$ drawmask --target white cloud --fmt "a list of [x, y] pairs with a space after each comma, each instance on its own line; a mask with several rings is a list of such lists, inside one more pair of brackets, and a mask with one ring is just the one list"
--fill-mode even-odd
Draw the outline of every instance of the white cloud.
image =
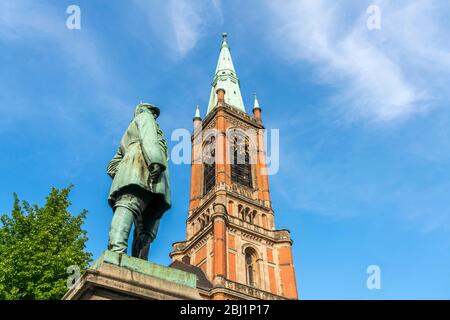
[[145, 14], [150, 29], [155, 35], [159, 37], [159, 40], [166, 44], [171, 50], [175, 57], [180, 58], [184, 56], [197, 45], [198, 41], [204, 36], [211, 25], [218, 24], [222, 24], [223, 20], [220, 1], [216, 0], [209, 1], [205, 0], [198, 1], [178, 0], [170, 0], [160, 3], [156, 3], [143, 0], [134, 0], [134, 4], [138, 7], [141, 12]]
[[[428, 109], [428, 101], [438, 98], [440, 85], [449, 80], [449, 75], [444, 73], [442, 68], [436, 68], [437, 64], [449, 68], [450, 54], [439, 39], [449, 38], [448, 29], [442, 26], [442, 20], [436, 18], [438, 11], [433, 2], [428, 0], [414, 1], [378, 1], [382, 11], [382, 26], [380, 31], [369, 31], [366, 26], [366, 9], [369, 3], [353, 2], [336, 2], [321, 0], [284, 1], [283, 7], [273, 2], [268, 5], [272, 15], [272, 22], [270, 26], [275, 28], [275, 35], [272, 39], [287, 57], [294, 61], [306, 61], [315, 65], [319, 71], [321, 79], [335, 86], [339, 92], [335, 98], [335, 103], [349, 120], [362, 119], [383, 122], [402, 119]], [[437, 83], [438, 78], [443, 81]]]
[[109, 77], [103, 58], [96, 45], [98, 42], [91, 30], [87, 32], [83, 30], [69, 30], [66, 26], [66, 20], [69, 15], [64, 10], [58, 11], [53, 7], [26, 0], [19, 1], [9, 0], [5, 0], [0, 2], [0, 41], [15, 43], [22, 43], [40, 47], [44, 47], [55, 43], [62, 52], [61, 58], [66, 58], [69, 66], [74, 66], [82, 68], [83, 72], [91, 77], [91, 79], [99, 84], [105, 82]]

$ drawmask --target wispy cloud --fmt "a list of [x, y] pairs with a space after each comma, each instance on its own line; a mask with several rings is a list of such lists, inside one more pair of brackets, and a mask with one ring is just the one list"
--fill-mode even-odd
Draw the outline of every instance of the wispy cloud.
[[447, 193], [450, 185], [447, 175], [450, 156], [448, 151], [449, 131], [449, 118], [444, 108], [412, 121], [402, 126], [386, 127], [382, 126], [365, 130], [358, 126], [342, 126], [338, 124], [333, 125], [326, 119], [320, 119], [317, 113], [302, 113], [287, 120], [282, 116], [272, 121], [272, 126], [282, 128], [280, 132], [280, 173], [270, 177], [271, 193], [274, 198], [280, 198], [292, 216], [293, 222], [299, 214], [312, 214], [332, 220], [387, 217], [400, 222], [402, 226], [424, 233], [439, 231], [448, 231], [450, 227], [450, 213]]
[[206, 34], [208, 27], [214, 24], [221, 24], [223, 21], [221, 5], [219, 0], [206, 1], [170, 0], [159, 3], [151, 2], [143, 0], [134, 0], [134, 4], [138, 7], [140, 11], [146, 15], [148, 25], [153, 34], [159, 37], [159, 41], [166, 44], [175, 58], [181, 58], [197, 45], [198, 41]]
[[63, 53], [62, 57], [66, 57], [69, 61], [68, 65], [76, 65], [82, 68], [95, 82], [104, 82], [109, 77], [105, 73], [106, 68], [104, 61], [96, 45], [97, 40], [92, 32], [74, 31], [67, 29], [65, 21], [68, 16], [64, 11], [57, 11], [54, 7], [27, 0], [20, 1], [8, 0], [0, 2], [0, 41], [10, 43], [19, 43], [32, 44], [35, 46], [43, 47], [56, 44]]
[[[88, 111], [93, 113], [107, 110], [106, 117], [102, 117], [103, 122], [117, 122], [125, 104], [119, 96], [110, 89], [112, 83], [117, 84], [118, 78], [113, 67], [109, 64], [107, 51], [102, 48], [102, 41], [92, 29], [86, 28], [86, 22], [82, 17], [81, 30], [69, 30], [66, 26], [67, 13], [64, 6], [54, 6], [27, 0], [18, 1], [10, 0], [0, 1], [0, 45], [4, 45], [8, 48], [23, 48], [24, 55], [34, 61], [53, 59], [57, 67], [53, 72], [60, 72], [61, 82], [71, 81], [77, 89], [84, 83], [88, 84], [87, 93], [92, 95], [92, 102], [98, 105], [97, 109]], [[34, 97], [28, 92], [23, 91], [30, 79], [22, 78], [16, 82], [12, 82], [4, 76], [0, 76], [2, 88], [0, 111], [5, 114], [1, 117], [2, 129], [6, 129], [18, 121], [30, 117], [48, 118], [74, 126], [79, 130], [86, 126], [81, 118], [86, 114], [88, 106], [80, 105], [80, 101], [68, 101], [63, 98], [70, 94], [66, 87], [52, 97], [44, 96]], [[13, 74], [22, 66], [5, 66], [4, 70], [11, 69], [7, 72]], [[11, 108], [11, 104], [18, 107]], [[107, 128], [114, 127], [110, 124]], [[40, 101], [32, 100], [38, 98]], [[81, 10], [83, 18], [83, 8]]]
[[[283, 6], [273, 3], [268, 4], [273, 18], [270, 27], [275, 28], [275, 34], [271, 38], [288, 58], [294, 61], [306, 61], [316, 66], [321, 80], [329, 83], [335, 87], [338, 93], [333, 98], [333, 105], [338, 106], [346, 119], [353, 120], [367, 119], [378, 122], [386, 122], [405, 118], [428, 110], [435, 100], [442, 98], [441, 90], [443, 83], [450, 81], [450, 76], [436, 65], [449, 67], [449, 47], [441, 39], [450, 38], [449, 32], [439, 14], [441, 9], [432, 0], [404, 1], [374, 1], [380, 5], [382, 16], [382, 27], [380, 31], [370, 31], [366, 26], [367, 15], [366, 8], [370, 3], [349, 1], [337, 2], [321, 0], [300, 0], [298, 1], [286, 1]], [[423, 75], [427, 78], [425, 82]]]

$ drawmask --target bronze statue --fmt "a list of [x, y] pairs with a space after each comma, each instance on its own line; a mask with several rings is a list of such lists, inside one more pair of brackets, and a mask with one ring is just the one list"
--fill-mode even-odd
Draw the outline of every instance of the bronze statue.
[[120, 253], [127, 253], [129, 233], [134, 222], [135, 229], [132, 247], [132, 256], [147, 260], [150, 244], [156, 237], [161, 217], [171, 207], [168, 165], [168, 151], [167, 144], [156, 120], [160, 113], [159, 107], [146, 103], [141, 103], [136, 107], [134, 117], [123, 136], [119, 147], [115, 155], [108, 165], [107, 172], [113, 179], [108, 201], [114, 212], [109, 234], [108, 250]]

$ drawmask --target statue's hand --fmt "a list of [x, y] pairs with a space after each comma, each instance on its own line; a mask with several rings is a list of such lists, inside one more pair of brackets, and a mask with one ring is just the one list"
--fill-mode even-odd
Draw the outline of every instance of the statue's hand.
[[151, 164], [149, 169], [150, 171], [150, 178], [154, 181], [158, 180], [158, 179], [161, 174], [163, 170], [163, 167], [159, 164], [154, 163], [152, 164]]

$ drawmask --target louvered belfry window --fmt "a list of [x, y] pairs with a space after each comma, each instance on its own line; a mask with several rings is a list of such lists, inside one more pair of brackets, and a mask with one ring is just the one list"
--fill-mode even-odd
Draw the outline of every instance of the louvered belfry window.
[[247, 137], [240, 135], [233, 135], [231, 138], [231, 176], [232, 182], [251, 188], [252, 188], [252, 179], [250, 157], [250, 151], [249, 140]]
[[204, 144], [203, 155], [203, 166], [204, 170], [203, 179], [203, 193], [206, 194], [214, 187], [215, 183], [215, 136], [211, 136]]

